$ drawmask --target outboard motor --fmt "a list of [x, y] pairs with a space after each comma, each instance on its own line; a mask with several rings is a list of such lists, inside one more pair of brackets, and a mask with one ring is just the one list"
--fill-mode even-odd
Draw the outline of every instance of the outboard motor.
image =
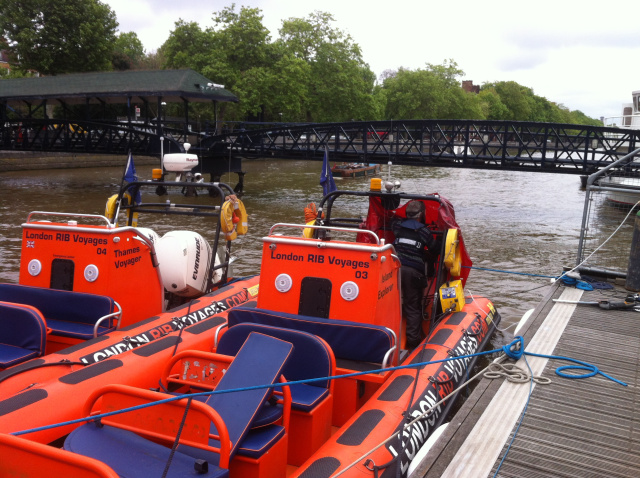
[[149, 228], [143, 227], [137, 227], [138, 231], [142, 233], [146, 237], [153, 243], [154, 247], [157, 246], [158, 243], [160, 239], [159, 235], [156, 232]]
[[191, 231], [172, 231], [165, 234], [156, 245], [156, 251], [164, 287], [169, 292], [182, 297], [195, 297], [206, 292], [212, 253], [211, 245], [199, 234]]

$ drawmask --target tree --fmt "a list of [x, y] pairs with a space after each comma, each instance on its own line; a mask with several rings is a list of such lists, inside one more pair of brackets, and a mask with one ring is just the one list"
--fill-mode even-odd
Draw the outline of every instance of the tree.
[[503, 120], [508, 114], [508, 108], [503, 104], [499, 95], [494, 88], [488, 87], [483, 87], [478, 95], [481, 101], [484, 118], [488, 120]]
[[375, 113], [376, 107], [372, 95], [375, 76], [363, 59], [361, 49], [349, 35], [332, 26], [334, 19], [331, 14], [317, 11], [305, 18], [290, 18], [283, 21], [278, 44], [293, 57], [305, 62], [309, 69], [309, 82], [306, 88], [307, 97], [302, 106], [306, 121], [343, 121], [351, 119], [368, 119]]
[[109, 7], [98, 0], [31, 0], [18, 2], [13, 0], [0, 0], [0, 30], [8, 42], [9, 48], [17, 59], [21, 70], [34, 70], [46, 75], [52, 75], [75, 72], [110, 70], [116, 30], [118, 25], [115, 14]]
[[523, 86], [514, 81], [502, 81], [504, 82], [488, 83], [485, 87], [494, 89], [499, 96], [501, 101], [507, 109], [507, 114], [500, 119], [518, 121], [532, 121], [532, 112], [533, 114], [532, 103], [530, 100], [533, 95], [533, 91], [529, 88]]
[[383, 84], [383, 89], [387, 91], [386, 115], [387, 119], [421, 119], [425, 118], [450, 119], [484, 119], [481, 99], [477, 95], [463, 91], [457, 77], [464, 74], [453, 60], [449, 60], [440, 65], [427, 64], [425, 69], [411, 70], [402, 68], [393, 76], [388, 77]]
[[222, 10], [214, 15], [214, 26], [203, 31], [196, 22], [187, 23], [181, 20], [175, 23], [176, 27], [160, 50], [165, 60], [164, 66], [170, 68], [191, 68], [217, 83], [222, 84], [240, 98], [240, 104], [224, 103], [220, 105], [220, 117], [229, 120], [241, 121], [261, 110], [270, 95], [270, 66], [274, 59], [270, 54], [271, 49], [269, 32], [262, 24], [262, 16], [259, 9], [243, 7], [237, 13], [235, 4]]
[[145, 61], [145, 51], [142, 43], [135, 32], [130, 32], [126, 33], [120, 33], [116, 39], [114, 45], [114, 49], [112, 59], [113, 68], [117, 70], [127, 70], [139, 67]]
[[175, 24], [175, 29], [171, 31], [169, 37], [160, 48], [159, 53], [164, 60], [163, 67], [175, 69], [186, 68], [190, 68], [201, 73], [207, 65], [208, 56], [207, 52], [212, 48], [212, 39], [210, 34], [202, 31], [199, 25], [195, 22], [186, 22], [180, 19]]

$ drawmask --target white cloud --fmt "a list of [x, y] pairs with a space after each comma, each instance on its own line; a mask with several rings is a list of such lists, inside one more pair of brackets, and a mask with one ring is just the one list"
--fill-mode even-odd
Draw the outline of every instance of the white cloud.
[[[245, 0], [236, 4], [262, 9], [264, 25], [276, 39], [283, 19], [291, 17], [305, 17], [316, 10], [332, 13], [336, 20], [335, 26], [349, 33], [362, 49], [364, 58], [377, 76], [386, 69], [423, 68], [426, 63], [440, 64], [444, 59], [454, 59], [465, 73], [465, 78], [478, 83], [512, 80], [531, 88], [538, 94], [572, 109], [579, 109], [593, 117], [619, 114], [620, 105], [630, 100], [631, 91], [640, 89], [640, 68], [636, 59], [640, 57], [640, 38], [634, 25], [640, 14], [640, 3], [636, 0], [620, 0], [604, 3], [591, 0], [538, 0], [532, 3], [505, 0], [438, 2], [431, 0], [325, 0], [311, 3], [298, 0]], [[168, 37], [178, 19], [197, 22], [203, 28], [213, 25], [213, 13], [231, 5], [232, 1], [193, 0], [186, 2], [171, 0], [102, 0], [116, 12], [121, 32], [135, 31], [148, 51], [157, 50]]]

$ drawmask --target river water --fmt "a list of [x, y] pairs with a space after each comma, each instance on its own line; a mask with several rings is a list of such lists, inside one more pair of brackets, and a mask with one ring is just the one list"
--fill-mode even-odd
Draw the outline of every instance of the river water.
[[[401, 191], [412, 193], [439, 193], [452, 202], [474, 266], [520, 273], [559, 276], [563, 266], [574, 266], [585, 196], [575, 175], [424, 167], [392, 166], [392, 177], [402, 183]], [[0, 204], [0, 282], [18, 282], [21, 225], [32, 210], [103, 214], [106, 199], [117, 192], [122, 177], [122, 167], [89, 169], [29, 171], [0, 173], [0, 184], [3, 194]], [[304, 222], [303, 209], [308, 202], [320, 202], [322, 191], [319, 182], [321, 163], [272, 159], [245, 161], [243, 166], [246, 172], [243, 200], [249, 214], [249, 233], [234, 242], [233, 251], [238, 258], [232, 270], [235, 276], [259, 273], [261, 239], [275, 222]], [[549, 288], [549, 278], [495, 272], [473, 269], [465, 292], [490, 297], [503, 317], [503, 327], [518, 321], [525, 311], [534, 307]], [[165, 222], [153, 228], [160, 234], [172, 229], [194, 229], [206, 236], [212, 230], [208, 225]], [[338, 189], [368, 189], [368, 179], [335, 179]], [[366, 203], [356, 201], [350, 207], [352, 214], [366, 214]], [[140, 179], [150, 179], [152, 166], [137, 166]], [[237, 181], [236, 174], [221, 179], [233, 186]], [[141, 217], [140, 225], [151, 226]], [[388, 168], [384, 165], [382, 174], [386, 177]]]

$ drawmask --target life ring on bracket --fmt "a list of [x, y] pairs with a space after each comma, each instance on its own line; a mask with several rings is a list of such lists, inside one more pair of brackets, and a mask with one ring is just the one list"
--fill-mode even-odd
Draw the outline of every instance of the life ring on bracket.
[[238, 235], [243, 235], [247, 233], [248, 229], [248, 217], [244, 206], [241, 200], [236, 198], [226, 200], [222, 205], [220, 217], [221, 230], [225, 235], [225, 239], [228, 241], [232, 241], [236, 239]]
[[444, 263], [453, 277], [460, 277], [461, 273], [461, 263], [460, 242], [458, 236], [458, 229], [448, 229], [445, 241], [445, 252]]
[[[109, 197], [106, 203], [105, 211], [104, 215], [109, 221], [114, 223], [115, 226], [117, 226], [117, 218], [114, 219], [116, 213], [117, 205], [117, 199], [118, 195], [116, 194]], [[138, 218], [138, 214], [137, 212], [133, 214], [132, 226], [137, 227]], [[125, 193], [122, 199], [126, 199], [128, 204], [131, 204], [131, 197], [129, 193]], [[127, 212], [127, 219], [129, 219], [131, 215], [131, 211], [130, 208]]]
[[[308, 238], [313, 238], [314, 234], [314, 228], [308, 227], [303, 229], [303, 237]], [[316, 224], [316, 219], [314, 219], [306, 223], [307, 226], [311, 226]]]

